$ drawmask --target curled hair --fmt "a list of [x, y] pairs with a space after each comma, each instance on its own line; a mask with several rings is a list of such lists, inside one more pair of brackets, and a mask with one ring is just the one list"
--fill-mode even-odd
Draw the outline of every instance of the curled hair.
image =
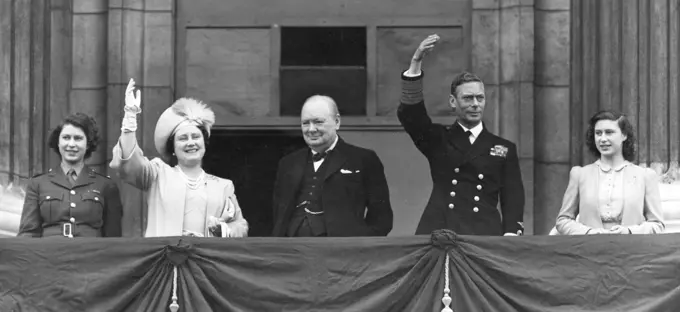
[[601, 154], [597, 148], [594, 136], [594, 131], [596, 123], [601, 120], [607, 120], [616, 121], [623, 135], [627, 137], [622, 144], [622, 152], [624, 159], [631, 162], [635, 159], [636, 149], [636, 139], [633, 125], [623, 113], [608, 110], [604, 110], [597, 113], [591, 117], [586, 134], [585, 142], [591, 154], [600, 159]]
[[[170, 160], [169, 165], [174, 166], [178, 164], [178, 160], [174, 152], [174, 147], [175, 135], [174, 133], [167, 139], [165, 146], [165, 150], [166, 154], [170, 156]], [[203, 137], [204, 143], [204, 148], [207, 154], [209, 142], [209, 135], [207, 130], [204, 125], [195, 126], [201, 131]]]
[[94, 118], [82, 113], [76, 113], [66, 117], [60, 124], [51, 131], [48, 141], [48, 146], [61, 157], [59, 149], [59, 138], [64, 126], [67, 125], [71, 125], [82, 130], [84, 132], [86, 139], [86, 151], [83, 158], [88, 159], [91, 155], [96, 150], [100, 140], [98, 127]]
[[455, 77], [454, 78], [451, 84], [451, 93], [455, 98], [457, 95], [457, 87], [463, 84], [473, 82], [478, 82], [483, 83], [483, 82], [477, 75], [464, 71], [459, 74]]

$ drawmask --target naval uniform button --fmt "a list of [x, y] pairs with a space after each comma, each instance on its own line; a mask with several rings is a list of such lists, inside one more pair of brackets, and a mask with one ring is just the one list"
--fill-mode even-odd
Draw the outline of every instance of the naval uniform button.
[[460, 169], [459, 171], [459, 168], [455, 168], [454, 171], [455, 173], [459, 173]]
[[44, 198], [48, 200], [52, 197], [48, 195], [49, 196], [47, 196]]
[[480, 190], [482, 189], [482, 186], [481, 185], [477, 185], [477, 189]]
[[456, 193], [457, 192], [452, 192], [454, 191], [450, 192], [450, 196], [453, 197], [455, 197]]
[[451, 203], [448, 205], [449, 209], [453, 209], [454, 208], [454, 204]]
[[71, 190], [70, 193], [71, 195], [75, 195], [77, 193], [73, 190]]
[[473, 210], [474, 212], [478, 212], [480, 210], [476, 207], [474, 207]]
[[94, 197], [94, 199], [95, 201], [99, 201], [99, 198], [98, 197]]
[[73, 217], [71, 217], [69, 221], [72, 223], [75, 223], [75, 218]]
[[455, 180], [452, 180], [452, 184], [455, 185], [457, 185], [458, 181], [457, 183], [457, 180], [453, 179]]
[[478, 177], [479, 179], [483, 179], [484, 177], [484, 175], [483, 174], [479, 174]]
[[75, 208], [76, 206], [76, 204], [74, 203], [70, 203], [70, 207]]
[[477, 196], [475, 196], [474, 199], [474, 201], [479, 201], [479, 197]]

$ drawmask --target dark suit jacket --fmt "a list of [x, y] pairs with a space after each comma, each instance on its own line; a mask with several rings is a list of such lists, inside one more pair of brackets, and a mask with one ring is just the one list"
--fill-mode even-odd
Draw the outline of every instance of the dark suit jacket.
[[118, 189], [116, 183], [108, 177], [98, 174], [90, 168], [85, 166], [78, 177], [75, 185], [71, 186], [61, 168], [50, 169], [47, 173], [35, 176], [30, 181], [27, 187], [18, 236], [41, 237], [62, 235], [62, 225], [69, 222], [70, 218], [74, 217], [76, 225], [73, 229], [73, 236], [94, 237], [121, 237], [121, 229], [122, 207]]
[[[321, 198], [328, 236], [385, 236], [391, 231], [393, 224], [393, 213], [391, 207], [388, 187], [382, 163], [374, 151], [347, 144], [340, 137], [331, 154], [324, 164], [326, 168]], [[294, 211], [295, 202], [301, 183], [310, 152], [310, 148], [303, 148], [286, 156], [280, 160], [274, 189], [273, 200], [274, 227], [272, 236], [285, 236], [289, 223]]]
[[[422, 76], [411, 78], [402, 76], [403, 82], [402, 102], [398, 110], [398, 118], [417, 147], [427, 158], [430, 166], [433, 188], [430, 198], [419, 223], [416, 234], [429, 234], [436, 229], [451, 229], [459, 234], [474, 235], [501, 235], [505, 233], [517, 233], [523, 230], [524, 193], [516, 146], [511, 142], [495, 135], [484, 129], [470, 148], [467, 136], [459, 125], [446, 126], [432, 123], [426, 111], [422, 94]], [[499, 201], [502, 214], [502, 221], [497, 209]]]

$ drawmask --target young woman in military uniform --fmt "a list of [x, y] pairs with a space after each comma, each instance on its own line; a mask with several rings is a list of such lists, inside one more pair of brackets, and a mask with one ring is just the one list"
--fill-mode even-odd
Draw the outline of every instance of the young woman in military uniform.
[[98, 173], [84, 163], [97, 148], [99, 140], [98, 130], [95, 119], [80, 112], [67, 117], [51, 132], [48, 144], [61, 158], [60, 165], [32, 178], [27, 187], [18, 236], [33, 237], [63, 236], [70, 237], [121, 237], [121, 227], [122, 207], [117, 186], [109, 177]]

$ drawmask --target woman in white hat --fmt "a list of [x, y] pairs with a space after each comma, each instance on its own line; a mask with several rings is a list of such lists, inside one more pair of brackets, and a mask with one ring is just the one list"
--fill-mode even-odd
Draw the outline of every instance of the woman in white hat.
[[140, 91], [134, 92], [135, 82], [131, 79], [125, 94], [125, 114], [123, 119], [119, 143], [115, 146], [111, 167], [118, 170], [121, 177], [127, 182], [147, 192], [148, 214], [145, 237], [173, 236], [224, 237], [247, 237], [248, 226], [239, 206], [232, 181], [207, 174], [202, 168], [202, 161], [215, 117], [211, 109], [199, 101], [187, 98], [178, 99], [174, 104], [163, 112], [156, 125], [154, 136], [155, 147], [161, 157], [148, 160], [143, 154], [136, 141], [137, 116], [141, 111], [141, 100]]

